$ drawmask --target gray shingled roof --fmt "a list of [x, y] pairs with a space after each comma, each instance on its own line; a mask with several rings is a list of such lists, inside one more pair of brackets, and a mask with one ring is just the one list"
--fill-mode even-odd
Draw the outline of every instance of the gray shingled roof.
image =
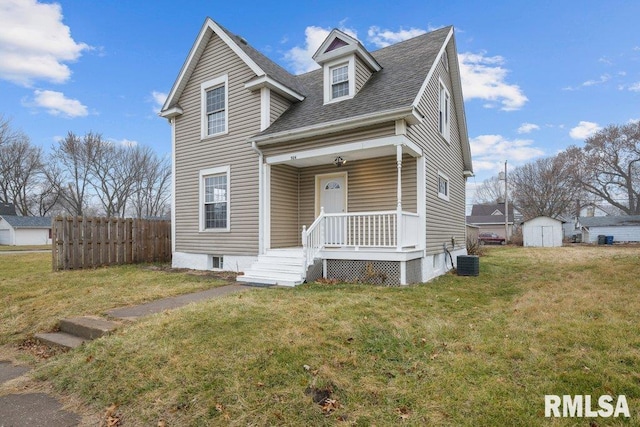
[[258, 135], [267, 135], [338, 120], [411, 106], [452, 27], [447, 27], [371, 52], [372, 56], [379, 62], [383, 69], [375, 73], [371, 77], [354, 98], [335, 103], [324, 105], [323, 76], [321, 69], [300, 75], [294, 76], [302, 87], [301, 91], [306, 97], [304, 101], [295, 103], [268, 128]]
[[592, 217], [579, 217], [578, 220], [581, 225], [587, 227], [596, 227], [619, 226], [640, 226], [640, 214], [635, 216], [614, 216]]
[[14, 228], [51, 228], [51, 224], [52, 222], [51, 217], [33, 217], [23, 216], [5, 215], [1, 215], [2, 218], [10, 225]]
[[280, 83], [297, 92], [304, 95], [304, 91], [296, 77], [277, 64], [248, 44], [245, 39], [231, 32], [217, 22], [215, 23], [225, 32], [267, 75]]

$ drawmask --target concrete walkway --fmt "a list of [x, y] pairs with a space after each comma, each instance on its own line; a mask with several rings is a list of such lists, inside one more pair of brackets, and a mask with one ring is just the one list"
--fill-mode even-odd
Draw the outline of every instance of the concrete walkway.
[[[75, 426], [79, 424], [81, 420], [80, 416], [62, 409], [62, 405], [54, 398], [44, 393], [26, 393], [24, 394], [11, 394], [0, 396], [0, 427], [60, 427]], [[140, 305], [115, 309], [107, 312], [108, 316], [119, 319], [134, 320], [144, 316], [184, 306], [188, 304], [220, 297], [233, 293], [249, 290], [253, 286], [234, 284], [228, 285], [204, 291], [167, 298]], [[6, 361], [0, 361], [0, 385], [6, 382], [26, 374], [29, 369], [21, 366], [16, 366]]]

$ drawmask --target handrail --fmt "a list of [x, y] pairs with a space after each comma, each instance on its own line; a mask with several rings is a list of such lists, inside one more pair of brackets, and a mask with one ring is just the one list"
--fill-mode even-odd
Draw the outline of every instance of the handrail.
[[304, 275], [306, 276], [306, 270], [308, 266], [312, 265], [316, 256], [324, 245], [324, 219], [325, 217], [324, 208], [321, 207], [320, 214], [308, 229], [303, 225], [302, 238], [303, 251], [305, 259]]

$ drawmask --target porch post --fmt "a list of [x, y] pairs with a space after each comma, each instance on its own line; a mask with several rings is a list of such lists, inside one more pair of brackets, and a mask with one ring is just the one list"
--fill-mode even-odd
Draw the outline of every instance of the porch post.
[[397, 251], [401, 251], [402, 247], [402, 234], [403, 230], [402, 215], [402, 156], [403, 152], [402, 145], [398, 144], [396, 147], [397, 176], [397, 205], [396, 238]]

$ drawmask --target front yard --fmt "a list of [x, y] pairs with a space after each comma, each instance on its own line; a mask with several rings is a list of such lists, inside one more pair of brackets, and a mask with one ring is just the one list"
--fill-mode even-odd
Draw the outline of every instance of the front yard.
[[[37, 363], [36, 378], [52, 382], [57, 390], [80, 400], [98, 415], [114, 403], [118, 407], [111, 412], [124, 426], [176, 425], [449, 425], [454, 426], [525, 425], [640, 425], [640, 248], [599, 246], [545, 249], [491, 248], [481, 260], [480, 277], [445, 276], [427, 284], [398, 288], [342, 284], [310, 284], [291, 289], [265, 289], [242, 293], [146, 318], [78, 349]], [[0, 257], [2, 300], [0, 343], [8, 347], [52, 325], [63, 315], [94, 313], [141, 298], [142, 290], [152, 286], [154, 292], [185, 292], [208, 284], [198, 276], [153, 271], [134, 266], [97, 270], [93, 272], [31, 272], [38, 264], [38, 255], [21, 255], [8, 264]], [[626, 396], [632, 418], [550, 419], [544, 417], [544, 395], [591, 395], [595, 405], [600, 395]], [[44, 302], [57, 293], [58, 308], [51, 314]], [[18, 267], [25, 259], [32, 267]]]

